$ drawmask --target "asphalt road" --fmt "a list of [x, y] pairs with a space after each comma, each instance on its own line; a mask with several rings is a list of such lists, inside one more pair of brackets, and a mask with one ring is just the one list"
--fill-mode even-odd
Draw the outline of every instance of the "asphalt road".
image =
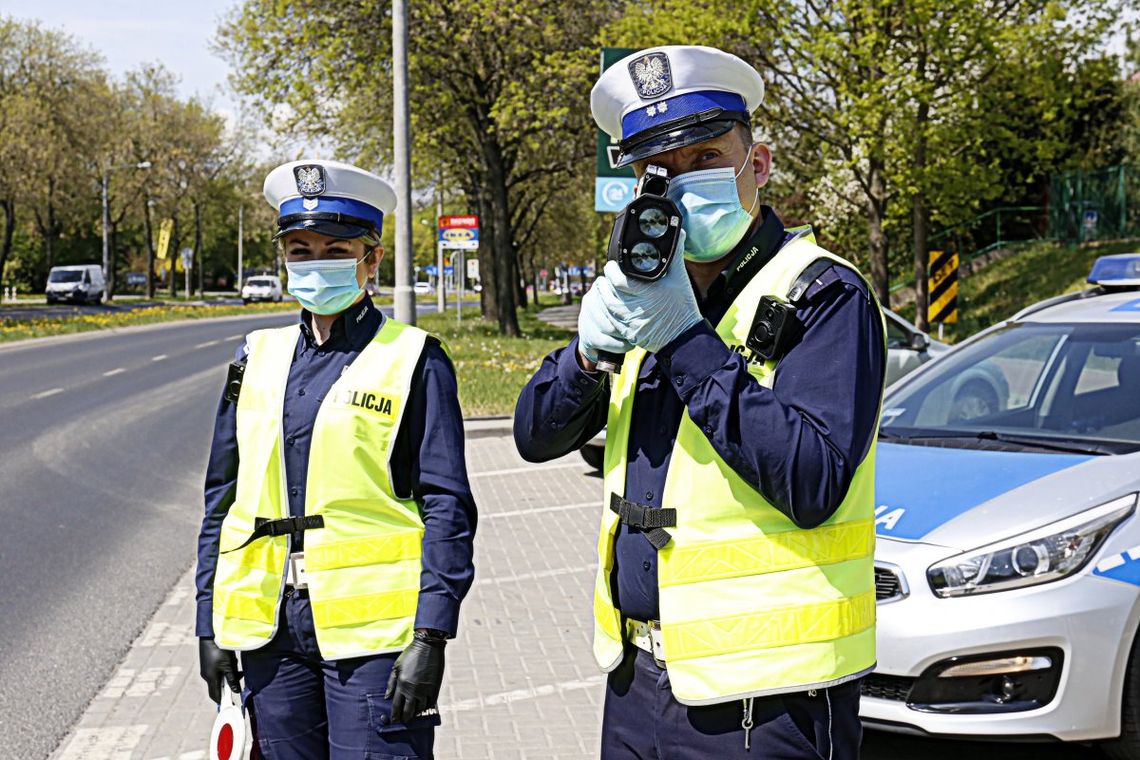
[[[285, 314], [185, 322], [0, 346], [0, 722], [5, 740], [2, 757], [29, 760], [47, 757], [106, 681], [177, 579], [192, 563], [201, 507], [201, 486], [213, 417], [228, 362], [246, 331], [289, 323], [295, 316]], [[948, 760], [969, 757], [1009, 760], [1073, 760], [1099, 756], [1086, 748], [1042, 745], [984, 745], [898, 737], [868, 732], [862, 757], [872, 760]]]

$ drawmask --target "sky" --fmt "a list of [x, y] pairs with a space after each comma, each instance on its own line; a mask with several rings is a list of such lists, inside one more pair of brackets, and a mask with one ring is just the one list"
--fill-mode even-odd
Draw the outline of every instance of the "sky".
[[225, 88], [229, 65], [209, 49], [221, 17], [238, 4], [240, 0], [148, 0], [0, 0], [0, 14], [22, 19], [39, 19], [48, 27], [63, 30], [103, 56], [109, 71], [117, 78], [144, 63], [161, 62], [180, 79], [179, 94], [185, 97], [197, 94], [225, 116], [230, 117], [237, 109], [237, 98]]

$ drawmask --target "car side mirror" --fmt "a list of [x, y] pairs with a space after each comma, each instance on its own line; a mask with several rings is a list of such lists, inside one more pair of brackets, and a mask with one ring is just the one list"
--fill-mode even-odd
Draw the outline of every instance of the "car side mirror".
[[916, 352], [922, 352], [927, 350], [930, 345], [930, 338], [926, 334], [918, 332], [910, 334], [909, 343], [909, 347]]

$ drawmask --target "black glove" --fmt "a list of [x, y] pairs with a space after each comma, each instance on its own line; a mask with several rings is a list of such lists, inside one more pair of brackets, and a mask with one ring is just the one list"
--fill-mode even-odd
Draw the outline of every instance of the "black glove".
[[240, 675], [238, 671], [237, 657], [235, 652], [219, 648], [212, 637], [199, 637], [199, 648], [200, 674], [207, 684], [210, 699], [220, 705], [222, 696], [222, 685], [224, 680], [234, 692], [240, 692]]
[[388, 682], [385, 698], [392, 698], [392, 721], [407, 724], [413, 717], [436, 704], [441, 689], [444, 667], [444, 650], [446, 643], [446, 634], [430, 629], [416, 629], [412, 643], [400, 654], [394, 665]]

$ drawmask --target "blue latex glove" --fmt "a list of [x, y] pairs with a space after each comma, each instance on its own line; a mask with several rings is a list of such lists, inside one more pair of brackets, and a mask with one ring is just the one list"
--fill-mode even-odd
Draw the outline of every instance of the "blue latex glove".
[[603, 275], [591, 290], [597, 292], [612, 320], [617, 323], [622, 338], [627, 342], [656, 353], [702, 319], [693, 290], [681, 255], [676, 255], [662, 278], [654, 283], [627, 277], [615, 261], [607, 262]]
[[602, 299], [599, 287], [606, 282], [604, 277], [599, 277], [592, 288], [583, 296], [578, 320], [579, 350], [587, 360], [594, 363], [598, 362], [598, 351], [605, 351], [615, 354], [626, 354], [634, 345], [622, 338], [622, 329], [610, 313]]

